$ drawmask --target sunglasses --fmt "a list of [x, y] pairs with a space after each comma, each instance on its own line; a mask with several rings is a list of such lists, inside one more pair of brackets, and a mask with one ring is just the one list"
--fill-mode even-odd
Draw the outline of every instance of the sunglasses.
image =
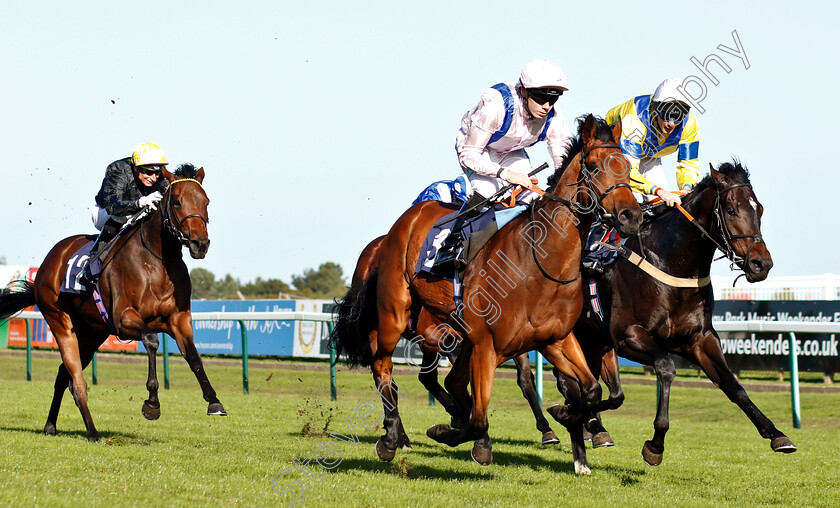
[[678, 103], [672, 102], [661, 102], [656, 105], [655, 110], [656, 114], [664, 121], [678, 123], [682, 122], [687, 115], [689, 110], [688, 107]]
[[139, 166], [138, 169], [139, 173], [146, 175], [159, 175], [162, 168], [159, 166]]
[[547, 103], [552, 106], [563, 93], [563, 90], [555, 89], [532, 89], [527, 91], [529, 97], [539, 104], [543, 104]]

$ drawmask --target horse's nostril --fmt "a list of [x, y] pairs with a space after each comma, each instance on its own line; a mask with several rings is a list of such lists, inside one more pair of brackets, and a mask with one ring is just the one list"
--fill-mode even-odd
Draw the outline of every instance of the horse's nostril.
[[641, 214], [635, 210], [631, 209], [625, 209], [618, 213], [619, 222], [624, 225], [636, 229], [641, 223]]
[[763, 271], [764, 271], [764, 264], [762, 260], [760, 259], [755, 259], [750, 261], [750, 264], [753, 271], [759, 273]]

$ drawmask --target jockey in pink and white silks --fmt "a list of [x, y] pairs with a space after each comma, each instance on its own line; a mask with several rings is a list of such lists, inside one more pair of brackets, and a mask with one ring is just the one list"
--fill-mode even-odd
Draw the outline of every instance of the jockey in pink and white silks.
[[[572, 134], [561, 110], [553, 105], [568, 88], [565, 74], [559, 66], [547, 60], [534, 60], [525, 65], [517, 83], [500, 83], [485, 91], [477, 105], [463, 116], [456, 140], [456, 149], [460, 165], [469, 177], [474, 191], [486, 197], [491, 196], [507, 183], [530, 185], [527, 174], [533, 169], [525, 149], [541, 141], [547, 142], [549, 152], [557, 168], [561, 165], [568, 152]], [[523, 192], [518, 200], [526, 203], [535, 198], [534, 192]]]
[[[468, 176], [474, 192], [477, 196], [490, 197], [508, 183], [525, 186], [532, 184], [528, 175], [533, 170], [525, 149], [544, 140], [556, 167], [560, 167], [568, 152], [571, 140], [571, 133], [563, 114], [554, 104], [568, 88], [565, 72], [550, 60], [534, 60], [524, 65], [517, 83], [500, 83], [485, 91], [477, 105], [464, 115], [456, 139], [456, 150], [461, 168]], [[452, 262], [459, 268], [464, 266], [460, 229], [466, 216], [453, 221], [451, 233], [439, 250], [435, 267]], [[528, 204], [537, 194], [526, 190], [517, 197], [518, 202]]]

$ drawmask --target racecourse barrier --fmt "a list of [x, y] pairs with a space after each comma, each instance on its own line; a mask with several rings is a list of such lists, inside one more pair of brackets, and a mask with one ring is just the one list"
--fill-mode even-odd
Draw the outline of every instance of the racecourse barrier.
[[[249, 391], [249, 376], [248, 361], [249, 353], [246, 321], [305, 321], [326, 323], [331, 333], [333, 324], [332, 314], [319, 312], [282, 311], [284, 312], [192, 312], [192, 321], [231, 321], [238, 322], [241, 333], [241, 342], [243, 382], [243, 392], [247, 395]], [[26, 322], [27, 336], [27, 380], [31, 380], [31, 357], [32, 345], [30, 327], [30, 320], [39, 320], [43, 319], [42, 313], [35, 311], [24, 311], [13, 317], [17, 319], [22, 319]], [[336, 372], [336, 353], [334, 349], [329, 347], [331, 391], [331, 399], [336, 401], [337, 395]], [[164, 376], [164, 388], [169, 389], [169, 363], [168, 338], [162, 341], [163, 346]], [[98, 382], [96, 353], [92, 361], [92, 378], [94, 385]]]
[[[744, 320], [742, 321], [716, 321], [714, 325], [718, 332], [768, 333], [787, 333], [789, 340], [781, 350], [788, 356], [793, 424], [794, 428], [801, 428], [801, 415], [799, 391], [799, 375], [798, 358], [803, 345], [796, 337], [796, 333], [811, 334], [831, 334], [831, 342], [836, 349], [835, 334], [840, 333], [840, 322], [795, 322], [756, 320]], [[248, 341], [246, 321], [305, 321], [326, 323], [331, 333], [333, 325], [332, 313], [313, 312], [283, 311], [281, 312], [192, 312], [192, 321], [234, 321], [239, 323], [241, 332], [243, 383], [243, 392], [249, 394], [248, 383]], [[14, 317], [25, 320], [27, 325], [27, 380], [31, 380], [31, 337], [29, 320], [44, 318], [39, 311], [24, 311]], [[337, 359], [335, 350], [329, 346], [331, 400], [337, 400], [336, 370]], [[537, 394], [541, 404], [543, 398], [542, 367], [542, 358], [538, 353], [536, 357], [537, 375]], [[168, 340], [163, 340], [164, 374], [164, 387], [168, 388], [169, 383], [168, 352]], [[96, 355], [94, 355], [92, 366], [93, 384], [97, 383]], [[767, 341], [756, 341], [754, 334], [751, 342], [756, 342], [761, 346], [765, 346]]]

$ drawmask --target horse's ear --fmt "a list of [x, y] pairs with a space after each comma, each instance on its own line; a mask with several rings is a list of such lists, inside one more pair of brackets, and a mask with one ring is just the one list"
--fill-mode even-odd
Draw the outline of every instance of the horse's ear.
[[595, 118], [591, 113], [585, 119], [581, 133], [582, 137], [585, 142], [595, 137], [596, 128], [597, 126]]
[[198, 182], [202, 183], [205, 176], [205, 172], [203, 167], [202, 167], [196, 172], [195, 177], [195, 178]]
[[613, 129], [612, 133], [614, 142], [619, 143], [621, 140], [621, 133], [622, 131], [620, 118], [619, 120], [614, 127], [613, 125]]
[[165, 177], [171, 183], [174, 179], [174, 175], [167, 170], [165, 165], [163, 166], [161, 170], [161, 176]]
[[728, 177], [722, 173], [716, 170], [710, 163], [710, 174], [718, 187], [722, 188], [728, 186], [730, 182]]

